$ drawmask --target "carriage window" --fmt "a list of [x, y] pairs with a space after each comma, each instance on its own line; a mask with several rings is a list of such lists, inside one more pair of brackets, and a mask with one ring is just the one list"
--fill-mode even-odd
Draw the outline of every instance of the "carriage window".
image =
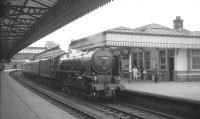
[[192, 69], [200, 69], [200, 50], [192, 50], [191, 53], [191, 57]]

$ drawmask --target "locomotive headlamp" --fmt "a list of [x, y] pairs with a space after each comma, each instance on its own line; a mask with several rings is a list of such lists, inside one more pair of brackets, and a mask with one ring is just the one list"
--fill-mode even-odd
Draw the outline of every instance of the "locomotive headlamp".
[[94, 79], [94, 83], [97, 83], [97, 76], [94, 76], [93, 81]]

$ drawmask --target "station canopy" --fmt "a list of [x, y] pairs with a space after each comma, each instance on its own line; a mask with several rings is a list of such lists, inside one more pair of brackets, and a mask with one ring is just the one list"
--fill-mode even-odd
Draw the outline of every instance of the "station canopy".
[[51, 33], [64, 25], [69, 23], [82, 16], [107, 3], [112, 0], [1, 0], [0, 3], [0, 59], [9, 59], [15, 54], [19, 51], [36, 41], [45, 36]]

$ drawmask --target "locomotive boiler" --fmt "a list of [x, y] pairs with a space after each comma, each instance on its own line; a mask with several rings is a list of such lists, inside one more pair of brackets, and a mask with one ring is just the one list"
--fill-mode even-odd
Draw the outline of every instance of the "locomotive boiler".
[[[114, 99], [116, 97], [116, 93], [124, 90], [124, 86], [118, 82], [120, 82], [119, 70], [120, 64], [120, 62], [118, 56], [117, 56], [112, 53], [112, 49], [108, 48], [106, 49], [97, 49], [93, 51], [78, 52], [72, 53], [67, 53], [60, 56], [49, 59], [39, 61], [36, 67], [38, 67], [38, 72], [37, 76], [44, 78], [45, 76], [46, 81], [49, 84], [53, 87], [57, 87], [61, 88], [64, 92], [71, 94], [90, 97], [95, 100], [97, 100], [100, 98], [110, 98]], [[29, 67], [32, 66], [29, 62]], [[27, 73], [27, 70], [23, 71]]]

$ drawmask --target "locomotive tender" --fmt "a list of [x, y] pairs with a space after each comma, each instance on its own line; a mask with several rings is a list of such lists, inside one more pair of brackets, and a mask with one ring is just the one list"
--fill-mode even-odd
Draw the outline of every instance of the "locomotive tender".
[[76, 53], [67, 53], [53, 58], [45, 59], [40, 60], [31, 62], [23, 65], [22, 68], [23, 73], [28, 74], [33, 76], [39, 80], [41, 80], [46, 83], [53, 87], [57, 87], [62, 89], [65, 93], [72, 93], [78, 95], [91, 97], [96, 100], [101, 97], [106, 98], [110, 98], [114, 99], [117, 92], [124, 90], [124, 86], [120, 83], [119, 69], [120, 63], [118, 56], [114, 55], [111, 49], [97, 49], [93, 51], [88, 51]]

